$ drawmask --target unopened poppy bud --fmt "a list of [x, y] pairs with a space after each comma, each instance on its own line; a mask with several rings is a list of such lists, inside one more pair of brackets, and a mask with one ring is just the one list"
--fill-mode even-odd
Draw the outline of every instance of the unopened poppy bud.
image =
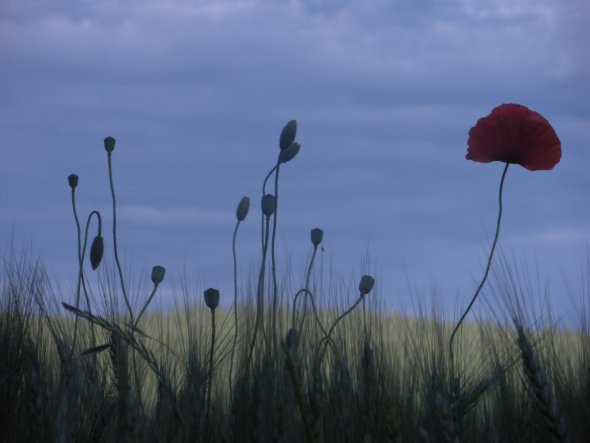
[[204, 291], [204, 297], [206, 305], [212, 310], [214, 310], [218, 307], [220, 299], [220, 294], [219, 290], [212, 288], [210, 288]]
[[289, 147], [284, 150], [281, 151], [279, 157], [279, 162], [282, 163], [286, 163], [295, 157], [298, 153], [300, 149], [300, 144], [296, 142], [293, 142]]
[[155, 285], [159, 285], [163, 280], [165, 275], [166, 269], [162, 266], [157, 266], [159, 265], [152, 267], [151, 279], [154, 284]]
[[375, 281], [373, 277], [368, 275], [363, 275], [361, 278], [359, 285], [359, 290], [361, 294], [361, 295], [365, 295], [369, 293], [372, 289]]
[[294, 141], [296, 136], [297, 128], [297, 124], [296, 120], [291, 120], [286, 124], [282, 130], [280, 137], [279, 146], [281, 150], [287, 149]]
[[105, 150], [109, 153], [110, 153], [114, 150], [115, 146], [115, 138], [109, 136], [104, 139], [104, 144]]
[[319, 228], [315, 228], [311, 230], [311, 240], [312, 244], [316, 247], [322, 242], [323, 236], [323, 230]]
[[262, 211], [265, 216], [269, 217], [275, 212], [276, 208], [276, 197], [271, 194], [267, 194], [262, 197], [261, 203]]
[[78, 184], [78, 177], [76, 174], [72, 174], [68, 176], [68, 181], [69, 185], [72, 189], [72, 190], [76, 188]]
[[240, 201], [237, 207], [236, 212], [236, 216], [238, 221], [243, 221], [246, 217], [248, 213], [250, 204], [250, 200], [248, 196], [244, 196]]
[[91, 246], [90, 255], [90, 259], [92, 270], [96, 270], [100, 263], [102, 259], [104, 251], [104, 244], [103, 239], [101, 235], [97, 235], [94, 239]]
[[297, 330], [294, 328], [290, 328], [286, 336], [286, 345], [288, 350], [291, 351], [295, 350], [297, 348], [299, 339]]

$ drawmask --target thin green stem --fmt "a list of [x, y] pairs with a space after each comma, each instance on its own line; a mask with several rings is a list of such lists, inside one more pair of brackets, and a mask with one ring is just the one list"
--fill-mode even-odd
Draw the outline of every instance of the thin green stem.
[[333, 323], [327, 334], [324, 336], [320, 342], [320, 347], [323, 342], [326, 342], [324, 346], [319, 355], [319, 362], [320, 362], [331, 339], [331, 335], [338, 323], [352, 312], [364, 299], [364, 294], [361, 294], [355, 303], [347, 310], [338, 317]]
[[[265, 178], [263, 182], [262, 191], [262, 196], [266, 195], [266, 185], [268, 181], [272, 175], [275, 170], [277, 169], [278, 165], [275, 165], [268, 173]], [[263, 213], [261, 216], [261, 238], [262, 248], [264, 248], [264, 223], [265, 217]]]
[[456, 334], [480, 293], [488, 276], [491, 266], [493, 256], [499, 236], [502, 213], [502, 197], [504, 181], [509, 167], [509, 163], [506, 163], [501, 178], [499, 189], [499, 197], [498, 195], [499, 208], [494, 239], [492, 245], [489, 255], [485, 271], [482, 279], [466, 310], [464, 312], [453, 331], [449, 343], [449, 347], [451, 362], [451, 371], [453, 371], [454, 361], [453, 345]]
[[[310, 294], [311, 294], [309, 287], [311, 275], [316, 254], [317, 254], [317, 245], [314, 245], [313, 251], [306, 274], [305, 286], [305, 290]], [[299, 327], [301, 331], [304, 324], [307, 312], [307, 296], [304, 300], [302, 316], [301, 321]], [[294, 306], [295, 308], [295, 303]], [[315, 306], [314, 309], [315, 311]]]
[[208, 382], [207, 387], [206, 424], [209, 429], [210, 423], [211, 397], [213, 370], [214, 351], [216, 327], [215, 322], [215, 310], [211, 309], [212, 334], [211, 335], [211, 343], [209, 359], [209, 363]]
[[257, 291], [257, 308], [253, 336], [248, 357], [248, 364], [251, 362], [256, 341], [258, 332], [261, 327], [264, 335], [264, 322], [263, 318], [264, 310], [264, 285], [266, 265], [266, 260], [268, 247], [270, 224], [270, 217], [266, 217], [265, 227], [263, 237], [263, 248], [261, 268], [260, 267]]
[[273, 342], [276, 346], [276, 333], [278, 301], [278, 288], [276, 272], [276, 266], [275, 245], [277, 225], [278, 205], [279, 198], [278, 193], [278, 184], [280, 167], [280, 163], [277, 161], [275, 176], [274, 191], [275, 201], [276, 203], [273, 215], [273, 223], [271, 245], [271, 268], [273, 287], [272, 322], [272, 336]]
[[[88, 216], [85, 227], [83, 244], [80, 250], [80, 242], [79, 245], [79, 271], [76, 296], [76, 308], [79, 309], [80, 289], [80, 285], [82, 285], [86, 300], [88, 312], [91, 312], [90, 302], [86, 288], [84, 279], [83, 264], [87, 246], [90, 223], [94, 214], [96, 216], [98, 223], [98, 234], [101, 235], [102, 229], [102, 221], [99, 211], [93, 210]], [[77, 339], [78, 319], [77, 315], [74, 321], [74, 334], [72, 346], [72, 353], [75, 347]], [[91, 324], [91, 331], [94, 344], [96, 342], [94, 326], [95, 325]], [[74, 210], [78, 228], [80, 227], [76, 211]], [[79, 235], [79, 239], [81, 243], [81, 238]]]
[[119, 259], [118, 254], [116, 231], [116, 201], [113, 178], [112, 173], [112, 157], [111, 152], [108, 152], [108, 165], [109, 179], [112, 201], [113, 223], [113, 234], [114, 254], [117, 267], [119, 275], [121, 286], [122, 291], [124, 299], [130, 318], [130, 323], [134, 325], [134, 319], [131, 305], [127, 294], [122, 270]]
[[230, 360], [229, 377], [229, 381], [230, 399], [233, 399], [233, 386], [232, 382], [233, 372], [233, 368], [235, 352], [235, 348], [237, 343], [238, 331], [238, 309], [237, 304], [238, 298], [237, 275], [237, 265], [236, 242], [237, 234], [240, 223], [240, 221], [238, 220], [235, 227], [232, 240], [233, 269], [234, 287], [234, 300], [233, 304], [234, 310], [234, 335], [232, 345]]
[[134, 324], [133, 322], [134, 327], [137, 327], [142, 316], [151, 302], [153, 298], [154, 297], [159, 285], [155, 283], [152, 291], [146, 302], [142, 308], [139, 314], [136, 318]]
[[[314, 317], [324, 337], [327, 335], [327, 334], [319, 318], [317, 311], [313, 294], [307, 289], [300, 289], [296, 294], [294, 298], [292, 312], [292, 327], [295, 327], [296, 321], [296, 312], [297, 308], [296, 307], [298, 299], [301, 294], [304, 294], [307, 299], [308, 296], [311, 302]], [[297, 329], [300, 333], [303, 330], [302, 327], [303, 322], [301, 320]]]
[[[81, 283], [83, 279], [83, 258], [81, 248], [81, 229], [79, 219], [77, 213], [75, 201], [75, 188], [72, 188], [71, 193], [71, 199], [74, 217], [76, 225], [77, 233], [77, 249], [79, 268], [77, 285], [76, 292], [76, 308], [79, 309], [80, 295]], [[77, 336], [78, 320], [79, 322], [78, 316], [75, 316], [74, 323], [74, 327], [72, 344], [71, 351], [73, 353], [76, 344]]]

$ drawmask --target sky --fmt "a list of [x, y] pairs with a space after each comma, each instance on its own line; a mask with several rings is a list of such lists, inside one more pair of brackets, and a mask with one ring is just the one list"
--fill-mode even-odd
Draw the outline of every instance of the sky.
[[551, 171], [531, 172], [513, 165], [506, 178], [500, 247], [520, 265], [532, 267], [557, 314], [577, 315], [575, 301], [588, 278], [588, 249], [590, 241], [590, 177], [585, 170], [590, 161], [590, 3], [584, 0], [405, 1], [399, 0], [254, 0], [232, 1], [206, 0], [1, 0], [0, 17], [0, 245], [29, 248], [42, 258], [65, 299], [71, 298], [77, 272], [76, 235], [67, 176], [74, 173], [80, 177], [76, 197], [81, 219], [94, 209], [102, 212], [107, 256], [112, 257], [112, 215], [104, 137], [114, 136], [113, 173], [117, 196], [119, 253], [133, 282], [149, 293], [151, 266], [162, 265], [168, 269], [156, 305], [168, 307], [186, 277], [196, 294], [209, 286], [220, 288], [224, 304], [233, 297], [231, 242], [237, 203], [246, 194], [252, 201], [250, 213], [240, 227], [237, 244], [240, 281], [246, 284], [260, 258], [260, 204], [262, 181], [277, 159], [279, 132], [290, 119], [298, 120], [299, 155], [281, 168], [276, 267], [283, 272], [290, 266], [295, 286], [300, 286], [311, 251], [310, 228], [324, 229], [324, 250], [318, 259], [354, 292], [360, 275], [373, 272], [383, 309], [395, 311], [433, 302], [454, 315], [467, 304], [482, 275], [495, 226], [502, 163], [483, 164], [465, 160], [468, 129], [500, 103], [520, 103], [542, 114], [554, 127], [563, 145], [562, 161]]

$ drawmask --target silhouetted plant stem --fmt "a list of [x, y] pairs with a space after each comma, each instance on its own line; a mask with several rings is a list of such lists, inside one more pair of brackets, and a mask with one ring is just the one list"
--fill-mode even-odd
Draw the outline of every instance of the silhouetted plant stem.
[[206, 425], [209, 430], [210, 428], [210, 421], [211, 399], [213, 372], [214, 351], [215, 341], [216, 328], [215, 319], [215, 309], [210, 309], [211, 315], [211, 326], [212, 324], [211, 343], [209, 357], [209, 365], [207, 387], [206, 421]]
[[[71, 198], [73, 213], [76, 225], [77, 233], [77, 250], [79, 266], [78, 278], [76, 292], [76, 308], [79, 309], [81, 282], [83, 278], [83, 257], [81, 249], [81, 229], [79, 219], [77, 213], [75, 199], [75, 187], [71, 187]], [[74, 323], [74, 330], [73, 335], [71, 352], [73, 353], [76, 344], [76, 340], [78, 324], [78, 316], [75, 316]]]
[[265, 216], [266, 219], [263, 231], [263, 242], [262, 261], [258, 279], [257, 292], [257, 308], [253, 336], [248, 356], [248, 364], [251, 362], [258, 332], [262, 327], [262, 332], [264, 336], [264, 323], [263, 319], [264, 309], [264, 286], [267, 252], [268, 248], [270, 224], [270, 216]]
[[232, 244], [233, 267], [234, 287], [234, 334], [230, 358], [229, 381], [230, 399], [233, 399], [233, 386], [232, 382], [233, 374], [233, 366], [234, 362], [235, 350], [238, 334], [238, 314], [237, 301], [238, 297], [237, 280], [237, 265], [236, 242], [237, 234], [240, 223], [238, 219], [233, 233]]
[[[319, 327], [323, 335], [326, 336], [327, 334], [318, 316], [313, 294], [309, 290], [305, 288], [300, 290], [296, 294], [294, 298], [292, 312], [292, 327], [295, 328], [296, 320], [296, 307], [299, 296], [303, 294], [311, 300], [312, 308], [315, 320]], [[304, 323], [300, 320], [299, 326], [297, 330], [301, 331], [301, 325]]]
[[276, 266], [275, 245], [277, 225], [278, 203], [278, 183], [280, 168], [280, 164], [278, 160], [277, 162], [275, 174], [274, 193], [276, 201], [276, 206], [273, 215], [273, 223], [271, 245], [271, 268], [273, 288], [272, 309], [272, 339], [274, 344], [276, 345], [276, 328], [277, 320], [278, 298], [278, 289], [276, 273]]
[[459, 329], [480, 293], [488, 276], [491, 266], [493, 256], [499, 236], [502, 213], [502, 195], [504, 182], [510, 163], [506, 163], [501, 178], [499, 189], [499, 194], [498, 198], [499, 206], [495, 235], [489, 255], [485, 271], [482, 279], [468, 306], [459, 320], [452, 333], [450, 338], [449, 345], [451, 369], [451, 373], [453, 374], [454, 368], [454, 354], [453, 347], [454, 339]]
[[[318, 245], [314, 245], [313, 251], [308, 267], [306, 274], [305, 289], [311, 296], [311, 292], [309, 288], [312, 269], [317, 252]], [[302, 316], [301, 321], [298, 328], [301, 331], [305, 322], [307, 311], [307, 297], [303, 300]], [[315, 304], [314, 306], [314, 314], [317, 320], [317, 313], [315, 313]], [[313, 303], [313, 296], [312, 301]]]
[[116, 201], [113, 178], [112, 173], [112, 157], [111, 152], [107, 152], [108, 160], [108, 165], [109, 179], [112, 201], [113, 223], [113, 240], [114, 254], [117, 267], [120, 279], [121, 287], [124, 299], [130, 318], [130, 323], [134, 325], [134, 318], [131, 305], [127, 293], [122, 270], [119, 259], [118, 254], [116, 231]]
[[[331, 336], [334, 330], [338, 323], [351, 313], [364, 299], [365, 295], [361, 294], [355, 303], [348, 309], [337, 318], [333, 323], [328, 332], [321, 340], [319, 345], [320, 347], [320, 352], [318, 360], [321, 364], [321, 361], [328, 345], [331, 341]], [[322, 344], [324, 345], [322, 349]]]
[[[80, 287], [82, 286], [85, 296], [88, 312], [91, 312], [90, 302], [85, 285], [83, 267], [84, 258], [86, 253], [88, 237], [88, 233], [92, 216], [95, 215], [98, 222], [98, 234], [100, 237], [102, 230], [102, 221], [99, 211], [93, 210], [88, 216], [84, 233], [84, 241], [80, 251], [79, 248], [79, 271], [76, 295], [76, 308], [79, 309], [80, 291]], [[72, 345], [72, 353], [75, 347], [77, 339], [78, 317], [76, 315], [74, 322], [74, 335]], [[91, 329], [93, 341], [96, 343], [94, 325], [91, 324]], [[77, 226], [79, 228], [79, 222], [76, 214]]]
[[[268, 181], [279, 165], [277, 164], [269, 171], [265, 178], [263, 182], [262, 191], [262, 196], [266, 195], [266, 185]], [[262, 247], [264, 250], [264, 227], [265, 217], [263, 213], [261, 216], [261, 239]]]
[[151, 302], [153, 298], [154, 297], [159, 285], [155, 284], [152, 291], [145, 304], [144, 305], [136, 318], [134, 324], [133, 322], [134, 327], [137, 327], [142, 316], [145, 312], [148, 306]]

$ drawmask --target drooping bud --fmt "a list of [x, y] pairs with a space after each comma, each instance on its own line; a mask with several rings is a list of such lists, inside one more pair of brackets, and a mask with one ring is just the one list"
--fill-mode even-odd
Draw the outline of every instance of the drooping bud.
[[323, 230], [319, 228], [315, 228], [311, 230], [311, 241], [315, 248], [316, 247], [322, 242], [323, 238]]
[[375, 281], [373, 277], [368, 275], [363, 275], [361, 278], [359, 285], [359, 290], [362, 296], [363, 296], [369, 293], [372, 289]]
[[286, 124], [282, 130], [280, 137], [279, 144], [280, 149], [283, 150], [287, 149], [294, 141], [296, 136], [297, 128], [297, 124], [296, 120], [291, 120]]
[[262, 197], [261, 204], [263, 214], [267, 217], [269, 217], [275, 212], [276, 208], [276, 197], [271, 194], [267, 194]]
[[104, 139], [104, 144], [105, 150], [109, 153], [110, 153], [114, 150], [115, 146], [115, 142], [116, 142], [115, 138], [109, 136]]
[[240, 201], [237, 207], [236, 212], [236, 216], [238, 221], [243, 221], [246, 217], [248, 213], [250, 204], [250, 200], [248, 196], [244, 196]]
[[90, 259], [92, 270], [96, 270], [100, 263], [102, 259], [104, 251], [104, 244], [103, 239], [101, 235], [97, 235], [94, 239], [91, 246], [90, 255]]
[[218, 307], [220, 299], [220, 294], [219, 290], [212, 288], [208, 289], [204, 291], [204, 296], [205, 302], [209, 309], [214, 310]]
[[163, 280], [165, 275], [166, 269], [162, 266], [157, 266], [159, 265], [152, 267], [151, 279], [154, 284], [155, 285], [159, 285]]
[[77, 187], [79, 178], [76, 174], [72, 174], [68, 176], [68, 181], [69, 185], [72, 189], [73, 190]]
[[279, 157], [279, 162], [282, 163], [286, 163], [295, 157], [298, 153], [300, 149], [300, 144], [296, 142], [293, 142], [289, 147], [284, 150], [281, 151]]

